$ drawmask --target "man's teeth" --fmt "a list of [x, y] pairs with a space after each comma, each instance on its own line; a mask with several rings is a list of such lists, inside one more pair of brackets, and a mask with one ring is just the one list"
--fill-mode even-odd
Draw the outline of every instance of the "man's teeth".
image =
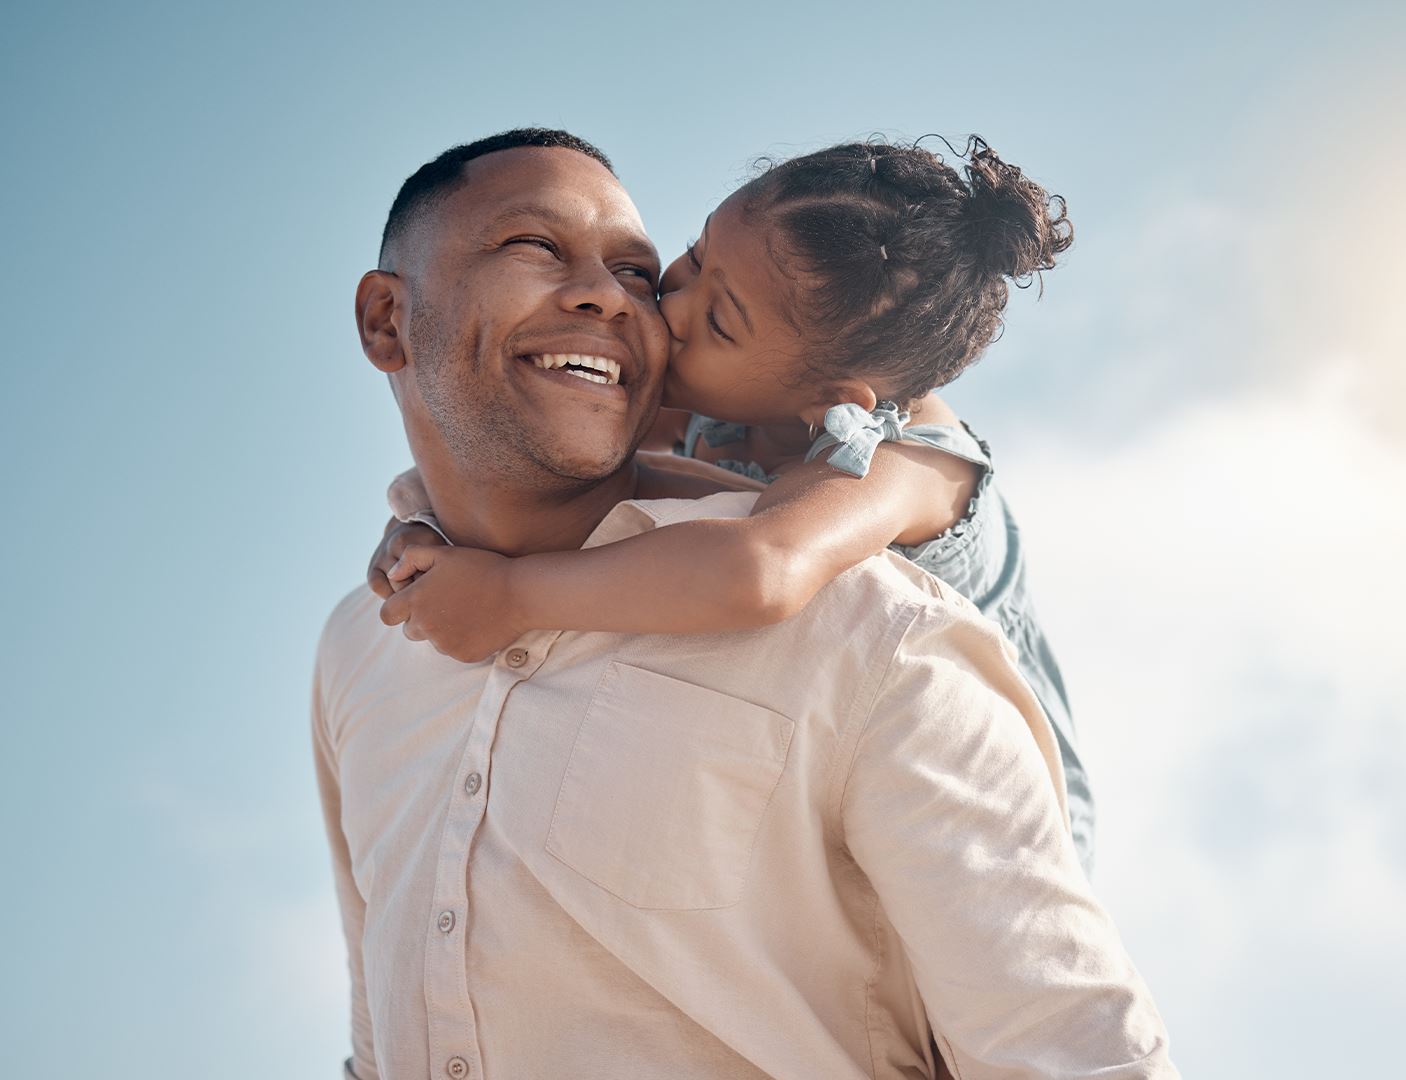
[[591, 381], [607, 385], [619, 384], [620, 364], [608, 358], [578, 354], [543, 354], [532, 356], [533, 363], [540, 368], [549, 369], [564, 369], [566, 373]]

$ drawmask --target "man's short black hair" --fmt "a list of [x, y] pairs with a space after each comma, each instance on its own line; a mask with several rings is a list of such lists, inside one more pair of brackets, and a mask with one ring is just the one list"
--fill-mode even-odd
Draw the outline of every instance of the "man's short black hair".
[[423, 209], [453, 192], [462, 178], [463, 166], [471, 160], [493, 152], [522, 147], [563, 148], [576, 151], [594, 159], [614, 174], [613, 165], [605, 154], [592, 144], [563, 130], [539, 128], [521, 128], [504, 132], [449, 149], [415, 171], [402, 185], [391, 207], [383, 232], [380, 254], [382, 263], [391, 242], [405, 232], [409, 224]]

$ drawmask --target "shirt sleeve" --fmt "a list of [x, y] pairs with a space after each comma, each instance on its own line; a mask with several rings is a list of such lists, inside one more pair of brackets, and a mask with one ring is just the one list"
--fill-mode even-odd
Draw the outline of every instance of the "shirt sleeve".
[[387, 490], [387, 500], [394, 516], [403, 522], [415, 520], [416, 515], [431, 510], [430, 499], [417, 468], [413, 467], [394, 477]]
[[375, 1060], [372, 1026], [365, 988], [362, 948], [366, 906], [352, 875], [350, 854], [341, 819], [341, 788], [334, 746], [328, 732], [320, 662], [314, 680], [312, 707], [312, 733], [316, 775], [332, 859], [335, 885], [347, 948], [351, 990], [351, 1028], [353, 1056], [343, 1064], [344, 1080], [380, 1080]]
[[859, 739], [841, 804], [846, 841], [903, 943], [936, 1040], [953, 1075], [968, 1080], [1099, 1077], [1103, 1080], [1175, 1077], [1162, 1021], [1108, 914], [1093, 897], [1075, 853], [1057, 791], [1061, 780], [1047, 722], [988, 623], [920, 610], [888, 666]]

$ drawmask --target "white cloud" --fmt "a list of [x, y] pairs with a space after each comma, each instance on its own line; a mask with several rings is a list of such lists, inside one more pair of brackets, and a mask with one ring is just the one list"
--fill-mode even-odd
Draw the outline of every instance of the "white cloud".
[[1068, 431], [1028, 431], [1028, 441], [1005, 447], [1006, 485], [1030, 540], [1037, 598], [1067, 673], [1100, 804], [1098, 889], [1113, 909], [1171, 1024], [1184, 1070], [1201, 1077], [1347, 1075], [1387, 1071], [1387, 1056], [1357, 1035], [1364, 1021], [1406, 1001], [1406, 723], [1399, 677], [1406, 594], [1406, 445], [1361, 419], [1373, 365], [1338, 360], [1308, 371], [1286, 384], [1176, 411], [1114, 451], [1070, 439]]
[[[1406, 699], [1399, 676], [1406, 637], [1406, 319], [1399, 314], [1406, 289], [1406, 217], [1398, 211], [1406, 156], [1364, 113], [1319, 106], [1336, 150], [1325, 161], [1311, 157], [1295, 131], [1314, 111], [1288, 112], [1202, 175], [1204, 190], [1150, 194], [1117, 240], [1096, 231], [1084, 240], [1085, 290], [1041, 312], [1047, 346], [1067, 357], [1047, 391], [1010, 426], [999, 393], [974, 412], [1006, 421], [996, 448], [1004, 484], [1030, 543], [1034, 592], [1066, 674], [1100, 806], [1097, 888], [1113, 911], [1168, 1020], [1183, 1071], [1202, 1078], [1394, 1075], [1399, 1069], [1389, 1039], [1406, 1000]], [[1042, 378], [1039, 339], [1026, 343], [1026, 368]]]

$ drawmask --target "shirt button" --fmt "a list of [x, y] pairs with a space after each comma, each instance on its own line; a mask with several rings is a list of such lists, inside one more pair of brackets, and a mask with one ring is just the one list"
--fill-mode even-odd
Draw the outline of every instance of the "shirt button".
[[477, 794], [481, 787], [482, 780], [481, 775], [477, 772], [473, 772], [468, 775], [465, 784], [465, 789], [468, 795], [473, 796]]
[[449, 933], [453, 930], [455, 923], [455, 916], [453, 912], [446, 910], [439, 915], [437, 923], [438, 929], [444, 933]]
[[528, 651], [520, 648], [514, 648], [507, 653], [506, 660], [509, 666], [515, 668], [520, 668], [528, 661], [529, 657]]
[[446, 1073], [455, 1080], [463, 1080], [463, 1078], [468, 1076], [469, 1070], [468, 1063], [462, 1058], [457, 1056], [448, 1060], [446, 1064]]

